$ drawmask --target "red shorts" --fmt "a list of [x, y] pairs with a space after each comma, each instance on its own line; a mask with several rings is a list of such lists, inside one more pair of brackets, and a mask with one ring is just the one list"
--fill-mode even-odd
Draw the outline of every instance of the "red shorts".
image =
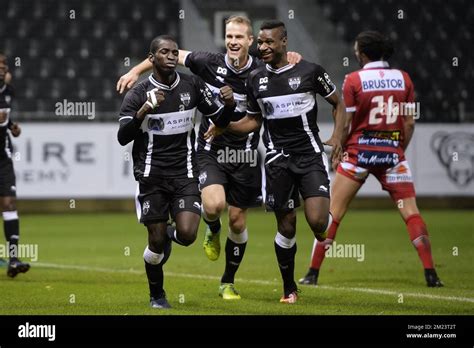
[[358, 165], [357, 152], [352, 149], [349, 152], [349, 156], [346, 161], [340, 163], [337, 169], [337, 172], [357, 182], [364, 183], [369, 174], [374, 175], [380, 183], [383, 190], [388, 191], [393, 200], [396, 201], [407, 198], [415, 197], [415, 190], [411, 172], [407, 161], [405, 160], [404, 155], [400, 156], [400, 160], [396, 165], [390, 166], [371, 166], [363, 167]]

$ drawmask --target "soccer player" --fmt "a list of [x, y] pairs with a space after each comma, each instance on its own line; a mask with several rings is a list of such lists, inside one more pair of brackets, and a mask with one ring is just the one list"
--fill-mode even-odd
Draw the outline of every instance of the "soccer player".
[[19, 224], [19, 220], [16, 205], [16, 180], [13, 165], [12, 154], [13, 148], [8, 131], [16, 138], [21, 134], [21, 129], [18, 124], [13, 122], [10, 117], [11, 107], [13, 92], [11, 85], [4, 83], [8, 72], [8, 67], [4, 58], [0, 61], [0, 143], [3, 147], [0, 151], [0, 194], [4, 227], [5, 238], [9, 246], [9, 261], [7, 271], [7, 275], [12, 278], [16, 277], [20, 273], [24, 273], [28, 271], [31, 266], [27, 263], [21, 262], [18, 258]]
[[325, 256], [326, 249], [330, 247], [350, 203], [369, 175], [374, 175], [381, 184], [383, 190], [388, 191], [406, 224], [410, 239], [416, 250], [423, 265], [426, 280], [428, 287], [439, 287], [443, 286], [435, 271], [427, 228], [417, 207], [414, 186], [409, 166], [404, 153], [410, 142], [414, 131], [414, 87], [409, 75], [404, 71], [390, 68], [387, 60], [393, 52], [393, 47], [390, 41], [380, 33], [373, 31], [366, 31], [359, 34], [356, 38], [354, 46], [355, 55], [362, 69], [347, 75], [343, 86], [343, 93], [347, 114], [344, 136], [344, 149], [347, 156], [342, 163], [333, 163], [337, 170], [332, 190], [331, 211], [333, 218], [326, 241], [314, 243], [310, 269], [304, 278], [300, 279], [299, 284], [317, 285], [320, 268]]
[[[220, 93], [224, 105], [216, 103], [212, 97], [212, 93], [198, 77], [180, 74], [175, 70], [178, 59], [178, 44], [169, 36], [160, 36], [151, 41], [149, 59], [153, 66], [153, 73], [127, 93], [122, 104], [120, 112], [118, 139], [121, 145], [134, 141], [133, 149], [134, 176], [138, 182], [136, 202], [138, 220], [148, 228], [148, 244], [144, 252], [145, 267], [148, 279], [150, 292], [150, 303], [152, 308], [170, 308], [163, 286], [163, 266], [171, 254], [171, 241], [187, 246], [193, 243], [196, 237], [201, 214], [201, 201], [198, 184], [194, 144], [194, 122], [196, 107], [206, 117], [211, 117], [216, 124], [228, 123], [235, 107], [232, 90], [228, 87], [221, 88]], [[177, 228], [166, 224], [170, 214]]]
[[[298, 290], [294, 278], [294, 268], [296, 249], [296, 217], [295, 208], [300, 205], [299, 193], [304, 200], [304, 210], [307, 221], [317, 240], [324, 240], [327, 227], [330, 225], [329, 202], [330, 183], [327, 171], [328, 162], [318, 133], [316, 93], [322, 95], [334, 108], [335, 127], [332, 137], [324, 143], [333, 147], [332, 157], [336, 160], [341, 156], [341, 139], [345, 114], [344, 105], [326, 71], [319, 65], [302, 60], [298, 65], [289, 64], [286, 53], [288, 40], [285, 25], [279, 21], [267, 21], [261, 25], [257, 43], [259, 52], [266, 65], [251, 72], [247, 81], [248, 108], [246, 116], [236, 122], [231, 122], [227, 128], [229, 132], [248, 133], [257, 130], [263, 121], [264, 127], [263, 139], [267, 150], [265, 161], [266, 189], [266, 205], [268, 210], [273, 210], [277, 221], [277, 231], [274, 244], [277, 260], [283, 280], [284, 294], [280, 301], [284, 303], [296, 303]], [[207, 139], [215, 138], [224, 131], [213, 125], [205, 135]]]
[[[258, 129], [248, 134], [240, 135], [229, 133], [224, 134], [211, 143], [206, 141], [203, 136], [212, 122], [208, 118], [204, 118], [201, 123], [198, 138], [197, 152], [200, 171], [199, 178], [203, 204], [203, 217], [207, 227], [203, 245], [207, 257], [211, 260], [217, 260], [220, 254], [220, 236], [221, 226], [220, 217], [228, 202], [229, 229], [225, 247], [226, 264], [218, 294], [225, 300], [233, 300], [242, 298], [234, 285], [235, 275], [243, 258], [248, 238], [246, 218], [248, 208], [262, 206], [261, 179], [261, 167], [259, 161], [240, 161], [232, 162], [219, 160], [219, 155], [227, 153], [241, 154], [253, 152], [253, 157], [240, 156], [244, 159], [257, 159], [257, 151], [260, 135]], [[265, 64], [261, 61], [249, 55], [249, 49], [253, 42], [252, 25], [248, 18], [240, 16], [232, 16], [226, 22], [225, 42], [227, 53], [192, 52], [180, 50], [178, 63], [187, 67], [195, 74], [203, 79], [217, 98], [221, 88], [227, 85], [232, 87], [237, 106], [231, 120], [237, 121], [246, 115], [247, 103], [245, 84], [248, 74], [254, 69]], [[117, 85], [119, 92], [132, 85], [141, 73], [152, 67], [147, 59], [121, 77]], [[297, 63], [302, 59], [298, 53], [288, 52], [288, 59], [293, 63]]]

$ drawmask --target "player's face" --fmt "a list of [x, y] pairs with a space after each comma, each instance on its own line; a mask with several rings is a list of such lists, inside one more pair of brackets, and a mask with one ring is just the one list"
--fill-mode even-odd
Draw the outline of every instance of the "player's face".
[[7, 65], [3, 62], [0, 62], [0, 80], [2, 83], [5, 79], [6, 74], [8, 70], [8, 69]]
[[248, 34], [248, 28], [246, 24], [240, 23], [231, 22], [226, 25], [226, 30], [225, 43], [227, 51], [228, 56], [233, 60], [242, 61], [246, 58], [248, 54], [249, 48], [253, 42], [253, 36]]
[[176, 68], [178, 62], [179, 52], [177, 44], [173, 41], [165, 40], [161, 40], [161, 41], [155, 53], [150, 55], [150, 59], [154, 66], [156, 68], [160, 71], [167, 72], [173, 72]]
[[284, 54], [286, 48], [287, 42], [287, 38], [282, 36], [282, 32], [278, 27], [273, 29], [269, 29], [261, 30], [258, 37], [257, 44], [257, 48], [263, 61], [268, 64], [275, 64], [279, 62], [282, 58]]

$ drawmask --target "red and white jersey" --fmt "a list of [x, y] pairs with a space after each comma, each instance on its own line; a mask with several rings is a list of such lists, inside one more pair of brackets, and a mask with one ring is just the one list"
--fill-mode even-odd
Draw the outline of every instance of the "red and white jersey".
[[388, 62], [382, 61], [376, 61], [366, 64], [362, 69], [346, 75], [343, 86], [343, 96], [347, 112], [354, 112], [349, 135], [345, 144], [345, 149], [355, 147], [365, 149], [390, 151], [403, 153], [401, 142], [404, 138], [404, 123], [406, 115], [413, 115], [414, 105], [414, 89], [413, 84], [408, 74], [401, 70], [389, 68]]

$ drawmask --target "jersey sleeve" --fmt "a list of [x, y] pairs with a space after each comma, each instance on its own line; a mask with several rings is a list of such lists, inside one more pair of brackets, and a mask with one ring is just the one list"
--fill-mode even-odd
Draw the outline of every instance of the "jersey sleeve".
[[194, 74], [199, 75], [205, 68], [209, 63], [210, 60], [214, 58], [215, 54], [207, 52], [203, 52], [197, 51], [195, 52], [191, 52], [186, 55], [184, 59], [184, 65], [190, 69]]
[[345, 77], [342, 88], [343, 92], [343, 99], [346, 106], [346, 112], [356, 112], [355, 91], [353, 80], [353, 74], [349, 74], [345, 76]]
[[328, 97], [336, 91], [336, 86], [334, 85], [325, 69], [319, 65], [316, 65], [315, 68], [314, 75], [314, 79], [315, 91], [323, 97], [326, 98]]
[[197, 92], [197, 101], [198, 99], [197, 107], [199, 111], [204, 115], [202, 116], [209, 117], [214, 116], [219, 114], [223, 107], [223, 104], [218, 101], [213, 95], [211, 91], [203, 81], [203, 80], [195, 76], [194, 78], [196, 86]]
[[141, 107], [146, 101], [146, 93], [140, 94], [138, 88], [133, 88], [129, 90], [125, 96], [121, 105], [119, 116], [119, 121], [133, 118]]
[[258, 103], [256, 97], [255, 91], [253, 87], [253, 81], [252, 74], [249, 74], [246, 81], [247, 99], [247, 113], [250, 114], [257, 114], [261, 113], [261, 111]]

